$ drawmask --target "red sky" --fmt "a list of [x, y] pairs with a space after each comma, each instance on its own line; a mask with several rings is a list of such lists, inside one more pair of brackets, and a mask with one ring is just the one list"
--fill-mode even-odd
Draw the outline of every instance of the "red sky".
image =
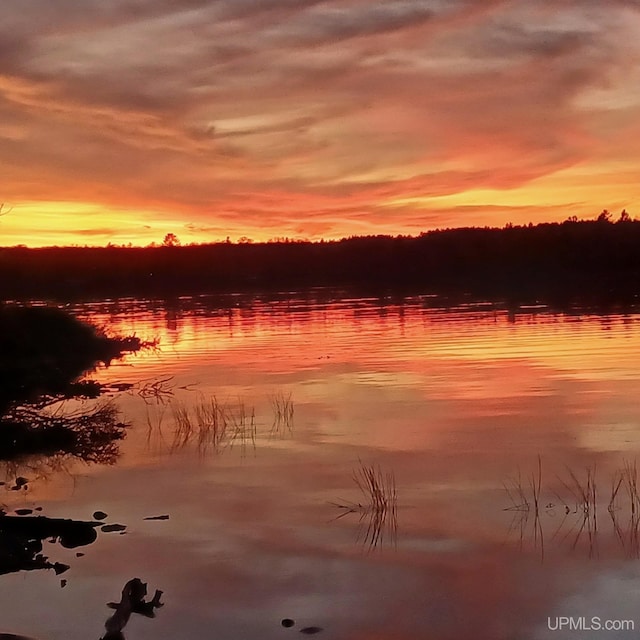
[[173, 231], [183, 242], [285, 236], [318, 239], [370, 233], [416, 233], [433, 227], [518, 223], [594, 217], [604, 208], [636, 214], [640, 168], [640, 4], [637, 0], [398, 0], [386, 3], [368, 0], [60, 0], [4, 0], [0, 6], [0, 200], [14, 209], [0, 220], [0, 245], [150, 243]]

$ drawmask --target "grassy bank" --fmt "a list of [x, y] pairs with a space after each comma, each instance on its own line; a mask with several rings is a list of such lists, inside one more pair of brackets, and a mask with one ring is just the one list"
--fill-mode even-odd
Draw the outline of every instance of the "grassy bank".
[[100, 393], [99, 385], [78, 382], [78, 378], [101, 362], [107, 363], [127, 352], [139, 350], [143, 345], [139, 339], [110, 337], [104, 331], [80, 321], [59, 308], [3, 305], [0, 309], [0, 431], [0, 460], [11, 460], [30, 455], [67, 454], [85, 459], [105, 462], [114, 461], [116, 447], [112, 444], [124, 436], [124, 425], [119, 421], [117, 412], [112, 406], [106, 405], [77, 413], [46, 413], [46, 405], [59, 399], [79, 397], [94, 397]]
[[73, 316], [58, 308], [42, 307], [22, 307], [4, 304], [0, 309], [0, 377], [2, 381], [0, 388], [0, 415], [10, 401], [27, 401], [43, 395], [64, 393], [73, 382], [86, 371], [93, 368], [98, 362], [108, 362], [124, 353], [140, 349], [143, 343], [137, 338], [118, 338], [109, 336], [99, 329], [78, 320]]

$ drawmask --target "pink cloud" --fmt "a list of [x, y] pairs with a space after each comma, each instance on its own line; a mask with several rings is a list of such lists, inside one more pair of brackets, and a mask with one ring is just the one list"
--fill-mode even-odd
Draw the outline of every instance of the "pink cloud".
[[[640, 99], [634, 99], [628, 61], [640, 59], [633, 37], [637, 5], [621, 2], [606, 8], [566, 0], [551, 9], [522, 2], [429, 2], [406, 0], [386, 6], [350, 0], [312, 0], [139, 2], [87, 3], [74, 12], [33, 0], [20, 15], [0, 7], [0, 168], [3, 173], [3, 201], [77, 201], [159, 210], [205, 227], [229, 224], [249, 235], [265, 231], [286, 235], [307, 228], [310, 233], [348, 234], [361, 227], [404, 230], [432, 224], [443, 207], [435, 203], [428, 212], [403, 207], [381, 213], [386, 200], [405, 197], [433, 198], [480, 189], [526, 189], [531, 182], [575, 166], [588, 166], [593, 177], [602, 159], [630, 164], [639, 160], [626, 142], [635, 131]], [[477, 202], [489, 214], [494, 201]], [[605, 189], [610, 171], [603, 169], [602, 184]], [[597, 92], [612, 96], [606, 104]], [[461, 225], [466, 214], [458, 209]]]

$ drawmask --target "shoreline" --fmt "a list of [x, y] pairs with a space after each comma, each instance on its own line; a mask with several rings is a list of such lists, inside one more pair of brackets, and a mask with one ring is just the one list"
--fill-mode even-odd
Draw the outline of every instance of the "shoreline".
[[113, 297], [164, 297], [205, 294], [257, 293], [324, 288], [379, 292], [424, 292], [455, 295], [502, 296], [512, 299], [566, 299], [572, 297], [634, 299], [640, 295], [640, 220], [620, 223], [584, 221], [495, 229], [470, 228], [430, 232], [417, 237], [356, 237], [334, 242], [225, 243], [204, 245], [145, 247], [58, 247], [34, 249], [23, 247], [0, 248], [0, 299], [20, 301], [35, 299], [65, 301]]

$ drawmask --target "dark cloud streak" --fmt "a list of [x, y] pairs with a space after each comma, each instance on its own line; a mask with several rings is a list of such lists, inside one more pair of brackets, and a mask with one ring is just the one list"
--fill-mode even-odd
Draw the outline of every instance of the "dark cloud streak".
[[[633, 102], [625, 107], [627, 122], [638, 109], [624, 83], [640, 50], [629, 46], [635, 31], [629, 14], [639, 3], [618, 1], [605, 8], [599, 3], [564, 0], [551, 7], [542, 3], [403, 0], [384, 4], [350, 0], [95, 0], [84, 1], [7, 0], [0, 7], [0, 168], [9, 178], [4, 199], [102, 198], [124, 204], [150, 201], [189, 208], [205, 222], [215, 210], [221, 217], [259, 211], [252, 224], [291, 223], [291, 207], [319, 229], [336, 224], [333, 218], [380, 220], [380, 200], [408, 197], [440, 197], [471, 189], [512, 189], [608, 153], [607, 133], [621, 126], [603, 107], [589, 108], [590, 91], [613, 86]], [[250, 194], [245, 205], [234, 202], [241, 193]]]

